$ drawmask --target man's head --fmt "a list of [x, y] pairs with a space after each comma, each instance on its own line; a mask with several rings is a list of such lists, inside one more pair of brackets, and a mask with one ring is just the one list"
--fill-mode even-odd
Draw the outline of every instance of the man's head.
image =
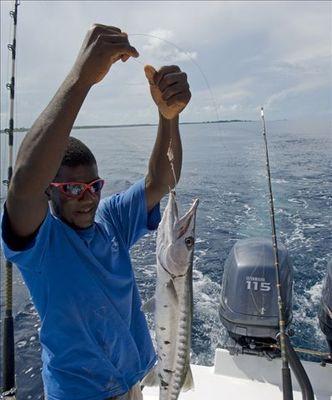
[[[71, 196], [67, 186], [56, 185], [58, 186], [51, 185], [48, 191], [52, 207], [55, 215], [72, 227], [76, 229], [83, 229], [92, 225], [94, 220], [95, 214], [100, 198], [100, 191], [97, 184], [97, 190], [94, 194], [94, 187], [89, 188], [82, 193], [81, 196], [76, 198]], [[88, 184], [99, 179], [96, 160], [92, 153], [86, 145], [79, 140], [73, 137], [69, 137], [69, 142], [59, 169], [52, 183], [77, 182]]]

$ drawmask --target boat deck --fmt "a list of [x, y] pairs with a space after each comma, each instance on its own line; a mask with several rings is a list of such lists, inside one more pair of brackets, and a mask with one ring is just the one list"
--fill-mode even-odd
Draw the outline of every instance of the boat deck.
[[[192, 369], [195, 385], [195, 389], [190, 391], [181, 393], [179, 400], [213, 400], [228, 399], [235, 400], [242, 399], [251, 400], [267, 399], [269, 400], [282, 399], [281, 376], [281, 359], [276, 359], [270, 361], [264, 358], [247, 355], [240, 355], [234, 356], [230, 355], [228, 351], [223, 349], [217, 349], [215, 357], [215, 363], [214, 367], [208, 367], [192, 365]], [[332, 365], [328, 364], [324, 367], [318, 363], [302, 361], [302, 363], [307, 373], [312, 385], [317, 400], [332, 400]], [[156, 387], [152, 388], [145, 387], [143, 391], [144, 400], [158, 400], [159, 388]], [[294, 400], [300, 400], [302, 397], [299, 386], [293, 374], [292, 379], [294, 394]]]

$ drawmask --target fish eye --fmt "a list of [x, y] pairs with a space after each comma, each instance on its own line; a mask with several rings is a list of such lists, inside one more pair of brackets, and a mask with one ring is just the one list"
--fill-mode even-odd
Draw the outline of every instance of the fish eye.
[[187, 237], [185, 240], [185, 243], [187, 247], [188, 248], [192, 247], [194, 244], [194, 237], [190, 236], [191, 237]]

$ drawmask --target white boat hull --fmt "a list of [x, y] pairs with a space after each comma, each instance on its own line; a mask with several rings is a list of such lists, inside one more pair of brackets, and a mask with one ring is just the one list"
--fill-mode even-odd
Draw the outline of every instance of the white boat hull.
[[[251, 400], [257, 400], [261, 399], [268, 400], [282, 400], [281, 372], [281, 359], [275, 359], [270, 361], [265, 358], [248, 355], [230, 355], [228, 351], [223, 349], [217, 349], [215, 356], [215, 365], [212, 367], [208, 367], [196, 365], [191, 365], [195, 385], [195, 389], [190, 391], [181, 393], [178, 400], [236, 400], [240, 399]], [[332, 400], [332, 365], [328, 364], [324, 367], [318, 363], [302, 361], [303, 366], [307, 373], [310, 380], [317, 400]], [[147, 387], [143, 389], [144, 400], [158, 400], [159, 388], [149, 388]], [[292, 375], [294, 400], [300, 400], [302, 397], [299, 386], [293, 374]]]

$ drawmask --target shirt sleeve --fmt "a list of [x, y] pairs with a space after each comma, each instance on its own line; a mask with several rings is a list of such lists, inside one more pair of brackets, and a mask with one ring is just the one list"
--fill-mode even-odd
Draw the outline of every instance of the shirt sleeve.
[[7, 211], [6, 209], [6, 205], [4, 205], [4, 209], [1, 216], [1, 248], [6, 259], [17, 265], [20, 269], [32, 272], [40, 272], [43, 256], [49, 242], [49, 236], [51, 220], [51, 215], [49, 210], [43, 222], [39, 228], [37, 233], [33, 235], [31, 239], [22, 241], [20, 242], [20, 246], [15, 246], [14, 244], [18, 239], [14, 237], [11, 229]]
[[98, 211], [99, 216], [108, 222], [112, 222], [119, 230], [125, 244], [128, 248], [134, 244], [137, 240], [149, 231], [157, 229], [161, 218], [160, 215], [160, 207], [159, 202], [148, 214], [147, 209], [145, 182], [145, 177], [131, 186], [128, 190], [104, 199], [100, 203]]

